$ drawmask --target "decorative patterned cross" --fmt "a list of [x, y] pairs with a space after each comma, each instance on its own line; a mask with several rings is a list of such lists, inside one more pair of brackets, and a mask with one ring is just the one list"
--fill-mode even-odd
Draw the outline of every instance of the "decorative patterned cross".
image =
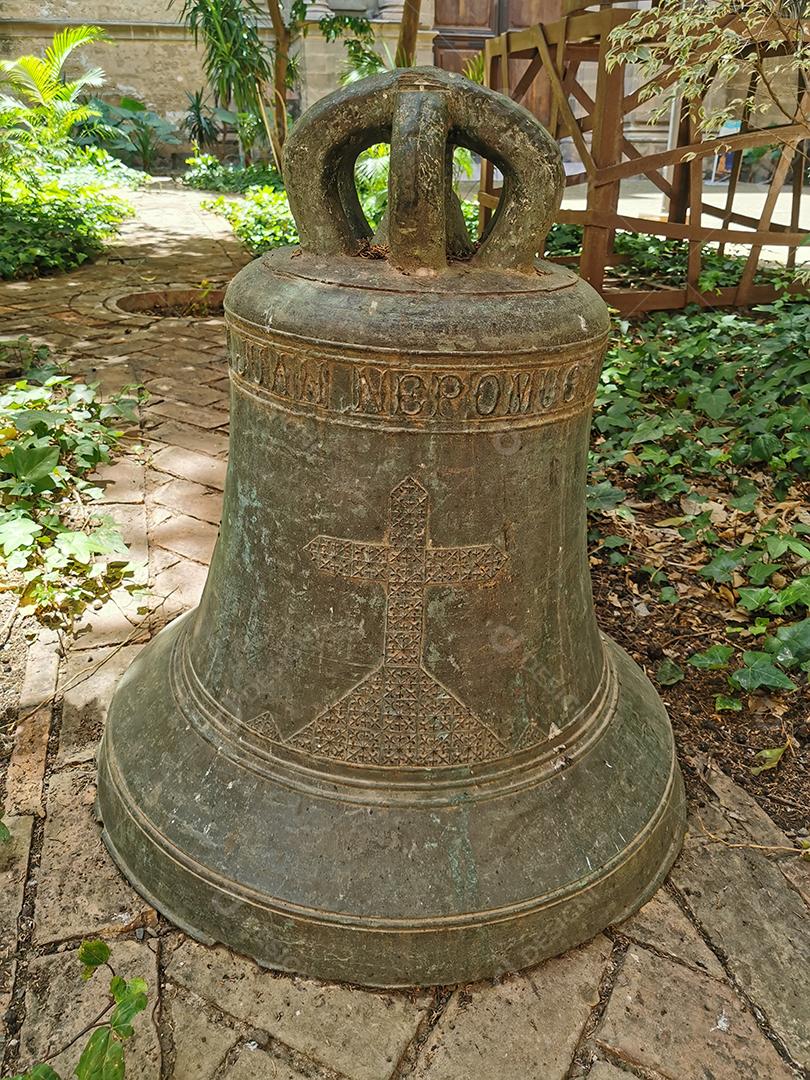
[[450, 765], [487, 760], [506, 752], [506, 744], [425, 668], [423, 658], [426, 590], [430, 586], [492, 585], [499, 579], [508, 558], [495, 544], [434, 549], [428, 542], [429, 499], [425, 488], [411, 476], [392, 489], [387, 537], [383, 542], [365, 542], [320, 535], [311, 541], [306, 548], [320, 570], [336, 576], [384, 585], [387, 599], [382, 664], [323, 713], [283, 741], [287, 744], [323, 756], [356, 763], [411, 767]]

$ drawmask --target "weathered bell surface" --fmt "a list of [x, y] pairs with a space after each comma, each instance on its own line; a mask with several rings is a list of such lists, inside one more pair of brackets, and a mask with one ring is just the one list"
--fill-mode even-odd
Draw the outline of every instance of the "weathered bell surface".
[[[137, 889], [177, 924], [204, 941], [221, 941], [274, 967], [326, 978], [387, 986], [459, 982], [515, 970], [575, 945], [637, 908], [659, 885], [681, 845], [684, 795], [666, 712], [643, 672], [595, 624], [586, 552], [585, 476], [590, 415], [608, 329], [606, 305], [575, 273], [534, 257], [559, 203], [564, 175], [557, 147], [528, 111], [460, 77], [429, 68], [395, 71], [355, 84], [321, 101], [300, 120], [287, 144], [287, 184], [302, 246], [271, 251], [237, 274], [226, 297], [231, 369], [231, 445], [221, 533], [200, 606], [164, 630], [127, 671], [113, 702], [99, 759], [99, 802], [109, 849]], [[505, 176], [500, 209], [477, 251], [470, 250], [451, 182], [451, 148], [460, 144], [492, 160]], [[352, 171], [358, 152], [378, 141], [391, 141], [389, 208], [384, 234], [372, 238], [356, 197]]]

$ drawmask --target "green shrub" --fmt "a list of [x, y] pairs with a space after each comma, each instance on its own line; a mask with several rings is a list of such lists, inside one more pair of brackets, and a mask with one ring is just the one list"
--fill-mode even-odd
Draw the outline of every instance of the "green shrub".
[[0, 279], [35, 277], [42, 274], [70, 270], [95, 257], [103, 250], [104, 243], [130, 211], [123, 200], [96, 184], [64, 189], [52, 181], [36, 186], [19, 185], [0, 194]]
[[276, 191], [283, 190], [283, 183], [276, 169], [270, 163], [258, 162], [244, 167], [236, 165], [225, 164], [211, 154], [197, 152], [185, 161], [189, 167], [181, 179], [184, 185], [199, 190], [241, 193], [256, 187], [264, 187]]
[[[298, 233], [288, 202], [286, 192], [264, 187], [249, 190], [242, 199], [227, 199], [223, 197], [205, 202], [203, 206], [221, 214], [227, 218], [239, 238], [253, 254], [258, 255], [275, 247], [298, 243]], [[370, 222], [375, 225], [382, 213], [378, 192], [361, 193], [361, 205]], [[477, 203], [463, 202], [462, 211], [472, 236], [477, 236], [478, 212]]]
[[0, 378], [13, 380], [0, 384], [0, 569], [21, 593], [20, 610], [34, 614], [46, 624], [70, 630], [87, 605], [105, 597], [117, 586], [134, 587], [133, 573], [119, 529], [109, 518], [93, 514], [93, 504], [103, 497], [103, 490], [87, 477], [96, 467], [109, 461], [126, 425], [137, 422], [138, 397], [125, 392], [103, 401], [95, 385], [87, 385], [64, 375], [50, 359], [47, 348], [33, 349], [26, 339], [0, 343]]
[[78, 146], [72, 137], [79, 128], [97, 125], [100, 113], [82, 99], [87, 89], [101, 86], [104, 74], [96, 67], [69, 82], [63, 68], [76, 49], [103, 39], [101, 30], [95, 27], [74, 27], [57, 33], [42, 58], [30, 55], [0, 62], [0, 79], [9, 92], [0, 94], [0, 279], [12, 279], [71, 269], [100, 254], [105, 241], [129, 211], [127, 204], [109, 190], [112, 183], [135, 187], [137, 175], [102, 149]]
[[[683, 286], [686, 280], [689, 246], [687, 241], [621, 231], [616, 232], [614, 247], [616, 253], [627, 257], [627, 261], [611, 267], [607, 270], [608, 277], [630, 287], [657, 285]], [[746, 261], [745, 257], [718, 253], [715, 247], [704, 245], [702, 249], [702, 260], [699, 288], [709, 291], [734, 286], [738, 283]], [[578, 225], [554, 223], [548, 234], [545, 254], [549, 257], [576, 256], [582, 252], [583, 229]], [[780, 286], [788, 286], [795, 277], [795, 272], [779, 266], [767, 266], [760, 269], [758, 280]]]
[[289, 205], [286, 193], [267, 187], [249, 190], [243, 199], [227, 200], [223, 197], [209, 201], [204, 205], [226, 217], [236, 234], [252, 253], [258, 255], [270, 249], [285, 245], [298, 243], [298, 233]]

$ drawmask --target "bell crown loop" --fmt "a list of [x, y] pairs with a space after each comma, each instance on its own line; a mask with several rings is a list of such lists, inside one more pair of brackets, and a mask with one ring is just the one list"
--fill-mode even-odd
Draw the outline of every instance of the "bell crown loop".
[[[399, 69], [359, 81], [320, 100], [297, 123], [284, 148], [284, 177], [303, 252], [327, 256], [354, 256], [366, 251], [373, 238], [395, 267], [407, 272], [446, 270], [449, 259], [467, 259], [467, 267], [533, 273], [538, 248], [560, 206], [565, 181], [560, 150], [545, 128], [525, 109], [505, 97], [453, 73], [428, 67]], [[459, 203], [452, 186], [453, 149], [458, 146], [473, 150], [493, 163], [504, 176], [500, 203], [477, 246], [470, 242]], [[374, 237], [361, 207], [354, 180], [354, 167], [359, 153], [378, 142], [389, 142], [391, 147], [387, 213]]]

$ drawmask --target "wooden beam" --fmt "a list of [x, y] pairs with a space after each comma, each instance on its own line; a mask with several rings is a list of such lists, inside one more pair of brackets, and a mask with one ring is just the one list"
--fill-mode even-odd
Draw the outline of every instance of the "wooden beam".
[[573, 140], [587, 173], [592, 177], [596, 172], [596, 166], [571, 109], [566, 95], [560, 82], [559, 74], [552, 59], [548, 43], [542, 25], [532, 28], [536, 38], [538, 52], [550, 81], [552, 92], [560, 112], [562, 121]]
[[[802, 136], [801, 135], [793, 140], [784, 144], [780, 157], [773, 174], [761, 216], [762, 223], [767, 227], [771, 221], [778, 197], [786, 178]], [[749, 303], [762, 245], [753, 244], [738, 285], [738, 303]], [[797, 116], [805, 114], [810, 105], [810, 90], [805, 90], [797, 107]]]
[[[696, 234], [701, 225], [703, 179], [702, 170], [703, 166], [702, 157], [696, 155], [689, 163], [689, 228], [686, 290], [690, 293], [699, 291], [699, 281], [702, 264], [702, 244]], [[689, 138], [692, 143], [699, 141], [700, 137], [696, 119], [693, 115], [689, 123]]]
[[540, 72], [542, 67], [542, 60], [539, 53], [535, 53], [527, 68], [520, 78], [517, 85], [510, 95], [513, 101], [520, 103], [525, 96], [534, 80]]
[[[587, 207], [591, 210], [612, 213], [617, 212], [620, 189], [620, 181], [597, 185], [596, 180], [610, 167], [622, 161], [623, 118], [621, 108], [624, 87], [625, 69], [621, 67], [608, 68], [608, 55], [611, 47], [608, 35], [604, 33], [600, 41], [600, 52], [596, 86], [591, 153], [598, 170], [595, 178], [591, 177], [588, 187]], [[605, 267], [613, 247], [613, 229], [594, 225], [585, 225], [580, 273], [597, 290], [602, 289]]]
[[[806, 130], [806, 125], [795, 123], [733, 135], [718, 137], [701, 142], [688, 144], [663, 152], [644, 156], [645, 168], [657, 170], [665, 166], [684, 164], [683, 157], [693, 153], [703, 157], [722, 147], [727, 147], [732, 150], [739, 148], [745, 149], [757, 146], [786, 142], [802, 137]], [[597, 185], [608, 184], [637, 174], [636, 161], [600, 168], [594, 181]]]
[[763, 230], [748, 232], [730, 229], [720, 229], [677, 222], [663, 221], [628, 216], [618, 213], [606, 213], [593, 210], [560, 209], [555, 220], [567, 224], [590, 225], [623, 230], [644, 235], [662, 236], [666, 238], [688, 240], [693, 234], [700, 243], [721, 243], [744, 245], [760, 242], [764, 246], [794, 247], [805, 242], [810, 233], [801, 230], [780, 233]]

